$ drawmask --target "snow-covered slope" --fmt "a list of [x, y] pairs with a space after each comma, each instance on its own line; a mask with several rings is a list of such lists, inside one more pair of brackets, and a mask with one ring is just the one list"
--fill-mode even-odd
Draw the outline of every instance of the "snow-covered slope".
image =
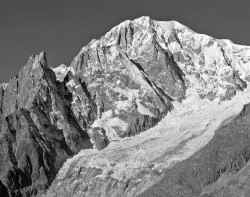
[[228, 40], [218, 40], [203, 34], [198, 34], [177, 22], [156, 22], [164, 32], [163, 34], [165, 38], [169, 40], [169, 48], [182, 70], [187, 73], [186, 75], [191, 87], [195, 88], [200, 95], [206, 95], [212, 99], [217, 96], [225, 97], [229, 87], [232, 87], [232, 82], [239, 79], [236, 73], [237, 71], [241, 79], [245, 79], [248, 80], [249, 76], [249, 70], [250, 66], [249, 61], [249, 47], [237, 45]]
[[[78, 155], [67, 161], [59, 172], [47, 196], [136, 196], [150, 187], [155, 183], [162, 179], [165, 171], [179, 162], [188, 158], [207, 144], [214, 136], [215, 130], [223, 123], [229, 121], [240, 112], [244, 104], [250, 102], [250, 90], [247, 83], [250, 78], [250, 47], [237, 45], [228, 40], [219, 40], [203, 34], [198, 34], [187, 27], [175, 21], [164, 22], [152, 20], [148, 17], [143, 17], [130, 21], [125, 21], [112, 29], [98, 40], [93, 40], [79, 52], [70, 65], [71, 72], [67, 86], [73, 95], [72, 109], [81, 126], [87, 128], [94, 144], [105, 149], [101, 151], [95, 149], [91, 150], [82, 150]], [[89, 122], [81, 123], [85, 118], [92, 117]], [[80, 92], [85, 92], [85, 96]], [[99, 138], [95, 137], [98, 133]]]

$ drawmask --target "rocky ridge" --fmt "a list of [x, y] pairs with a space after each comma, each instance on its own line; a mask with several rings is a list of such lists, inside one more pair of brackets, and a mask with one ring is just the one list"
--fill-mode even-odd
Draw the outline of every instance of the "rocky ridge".
[[[247, 103], [249, 92], [245, 91], [250, 75], [250, 47], [235, 45], [231, 41], [215, 39], [206, 35], [196, 33], [185, 26], [175, 21], [165, 22], [155, 21], [146, 16], [131, 21], [125, 21], [112, 29], [98, 40], [93, 40], [79, 52], [68, 68], [65, 64], [51, 70], [47, 65], [45, 53], [31, 57], [17, 76], [12, 77], [8, 83], [0, 85], [1, 134], [0, 139], [3, 151], [0, 158], [0, 175], [0, 190], [11, 196], [28, 196], [40, 194], [52, 184], [46, 195], [51, 196], [133, 196], [138, 195], [165, 178], [164, 172], [178, 161], [185, 160], [215, 138], [214, 132], [225, 119], [238, 114], [242, 106]], [[65, 161], [81, 150], [81, 152], [63, 165]], [[214, 113], [221, 113], [221, 117], [214, 118]], [[195, 147], [189, 146], [190, 142], [197, 143]], [[174, 133], [177, 124], [181, 123]], [[196, 118], [191, 122], [190, 117]], [[199, 117], [206, 118], [202, 121]]]
[[70, 104], [72, 101], [72, 96], [64, 84], [57, 81], [54, 73], [47, 65], [45, 53], [39, 55], [31, 56], [18, 75], [11, 78], [8, 84], [1, 86], [1, 111], [0, 144], [1, 148], [0, 159], [0, 177], [3, 188], [7, 188], [9, 196], [32, 196], [48, 188], [60, 168], [67, 158], [70, 158], [80, 150], [86, 148], [92, 148], [92, 144], [86, 130], [82, 130], [78, 124], [70, 108]]

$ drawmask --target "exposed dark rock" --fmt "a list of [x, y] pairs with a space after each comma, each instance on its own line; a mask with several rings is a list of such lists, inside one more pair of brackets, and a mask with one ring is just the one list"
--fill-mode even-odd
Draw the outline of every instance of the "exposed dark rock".
[[18, 109], [17, 97], [18, 91], [18, 77], [16, 76], [12, 76], [14, 77], [11, 77], [9, 82], [6, 87], [3, 93], [4, 95], [2, 102], [2, 111], [4, 115], [8, 115], [14, 112]]
[[133, 136], [152, 127], [156, 125], [158, 123], [159, 119], [160, 118], [151, 117], [147, 115], [142, 115], [136, 111], [134, 113], [129, 115], [129, 117], [127, 117], [127, 121], [131, 123], [128, 131], [127, 135], [122, 135], [122, 134], [119, 136], [124, 137], [129, 136]]
[[250, 82], [250, 75], [249, 75], [245, 78], [246, 80], [246, 81]]
[[[215, 93], [212, 91], [211, 91], [207, 93], [206, 98], [212, 101], [212, 99], [213, 101], [216, 96], [216, 93]], [[230, 100], [229, 98], [228, 100]], [[233, 88], [233, 90], [234, 90], [234, 89]], [[234, 96], [234, 95], [233, 94], [233, 96]], [[232, 97], [231, 96], [231, 98], [232, 98]]]
[[236, 92], [236, 90], [232, 87], [228, 87], [226, 92], [225, 95], [225, 99], [230, 100], [231, 99], [235, 96]]
[[91, 137], [93, 140], [97, 149], [100, 150], [101, 150], [107, 147], [109, 143], [109, 140], [106, 135], [106, 131], [104, 129], [100, 128], [92, 128], [91, 131], [92, 135]]
[[1, 180], [0, 183], [0, 192], [1, 196], [5, 197], [9, 197], [8, 191], [6, 187], [2, 182]]

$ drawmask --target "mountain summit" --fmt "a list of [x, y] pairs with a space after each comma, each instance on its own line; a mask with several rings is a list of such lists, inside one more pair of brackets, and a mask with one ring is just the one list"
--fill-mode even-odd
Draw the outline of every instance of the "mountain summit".
[[[45, 53], [31, 56], [18, 75], [11, 78], [9, 82], [0, 86], [0, 164], [0, 192], [6, 196], [84, 196], [88, 197], [99, 196], [107, 197], [114, 196], [209, 196], [232, 196], [247, 194], [248, 179], [244, 179], [241, 183], [237, 182], [241, 177], [240, 170], [247, 171], [250, 155], [249, 132], [249, 112], [250, 90], [248, 86], [250, 79], [250, 47], [237, 45], [228, 40], [220, 40], [198, 33], [175, 21], [164, 22], [152, 20], [148, 17], [142, 17], [132, 21], [127, 20], [112, 29], [98, 40], [93, 40], [86, 46], [82, 48], [69, 66], [62, 65], [52, 69], [48, 67]], [[221, 179], [224, 185], [218, 184]], [[232, 187], [228, 187], [229, 181]]]

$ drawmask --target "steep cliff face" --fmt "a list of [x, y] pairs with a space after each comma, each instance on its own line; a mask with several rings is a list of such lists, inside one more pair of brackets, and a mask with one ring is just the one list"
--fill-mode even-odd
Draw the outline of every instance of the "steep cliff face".
[[1, 107], [0, 142], [1, 151], [0, 155], [0, 178], [4, 188], [8, 190], [9, 196], [31, 196], [45, 190], [50, 185], [58, 171], [67, 158], [71, 157], [80, 150], [84, 148], [91, 148], [92, 146], [86, 130], [82, 130], [78, 124], [74, 115], [70, 108], [72, 97], [71, 93], [67, 90], [64, 84], [56, 81], [56, 77], [53, 71], [47, 67], [45, 53], [35, 56], [31, 56], [27, 63], [20, 72], [19, 75], [11, 78], [9, 84], [1, 86]]
[[[206, 166], [208, 159], [205, 155], [215, 154], [209, 151], [213, 145], [221, 149], [211, 149], [217, 152], [228, 148], [228, 143], [221, 143], [220, 139], [231, 141], [234, 137], [237, 142], [242, 138], [248, 139], [246, 132], [234, 132], [235, 136], [224, 136], [225, 131], [216, 130], [225, 120], [238, 115], [242, 108], [250, 99], [250, 90], [247, 86], [250, 76], [250, 47], [235, 45], [231, 41], [215, 39], [206, 35], [196, 33], [185, 26], [175, 21], [165, 22], [155, 21], [146, 16], [131, 21], [125, 21], [112, 29], [98, 40], [93, 40], [86, 46], [82, 48], [69, 67], [63, 65], [52, 69], [48, 67], [45, 53], [32, 56], [17, 76], [12, 77], [8, 83], [0, 85], [0, 144], [2, 152], [0, 154], [0, 192], [10, 196], [31, 196], [35, 195], [54, 196], [132, 196], [153, 194], [162, 195], [177, 195], [177, 190], [183, 191], [179, 196], [192, 195], [197, 196], [205, 186], [217, 180], [226, 170], [215, 163], [224, 162], [227, 166], [240, 149], [246, 154], [247, 139], [243, 147], [233, 147], [225, 157], [214, 159]], [[199, 179], [199, 185], [190, 185], [188, 180], [180, 179], [192, 172], [191, 167], [200, 164], [200, 172], [195, 172]], [[206, 169], [201, 169], [204, 165], [208, 168], [215, 166], [214, 174], [208, 177]], [[247, 162], [249, 158], [244, 158], [239, 166], [238, 170]], [[165, 185], [172, 190], [164, 190]], [[232, 123], [227, 122], [227, 128]], [[176, 166], [182, 166], [177, 171]], [[243, 153], [239, 152], [241, 158]]]

